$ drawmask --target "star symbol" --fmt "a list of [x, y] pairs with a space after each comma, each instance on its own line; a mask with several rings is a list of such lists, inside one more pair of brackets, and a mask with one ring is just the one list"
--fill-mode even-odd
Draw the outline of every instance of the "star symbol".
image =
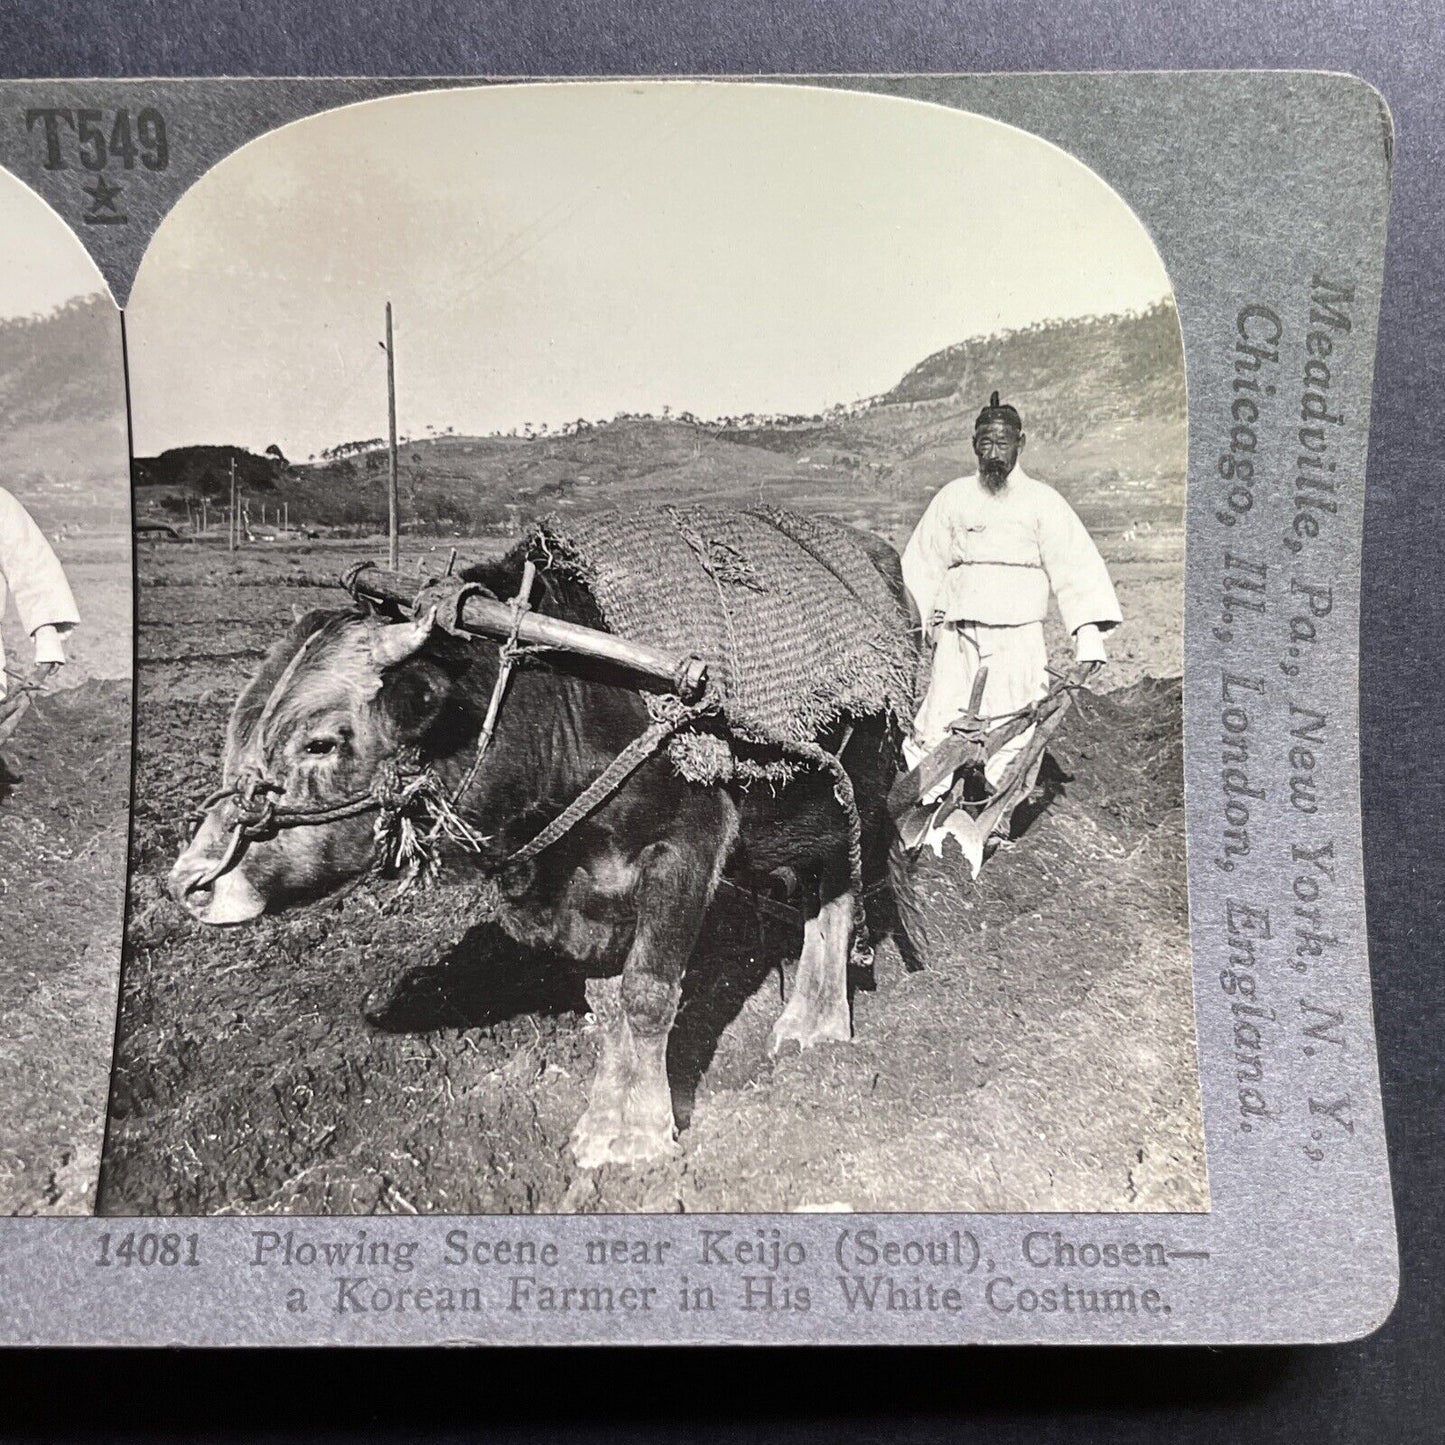
[[93, 185], [83, 186], [82, 191], [92, 198], [93, 204], [83, 219], [88, 222], [111, 222], [125, 220], [116, 203], [116, 198], [122, 193], [123, 187], [109, 182], [102, 176], [98, 176]]

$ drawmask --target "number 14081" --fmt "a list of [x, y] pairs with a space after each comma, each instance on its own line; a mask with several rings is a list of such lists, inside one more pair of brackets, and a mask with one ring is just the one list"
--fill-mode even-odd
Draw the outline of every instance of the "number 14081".
[[94, 1263], [99, 1267], [200, 1265], [197, 1234], [151, 1233], [114, 1235], [108, 1232], [101, 1235], [99, 1256]]

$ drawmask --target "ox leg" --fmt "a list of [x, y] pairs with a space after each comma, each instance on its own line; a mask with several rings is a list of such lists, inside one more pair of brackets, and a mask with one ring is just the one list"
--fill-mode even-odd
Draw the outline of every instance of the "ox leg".
[[777, 1055], [789, 1039], [797, 1042], [802, 1050], [825, 1041], [849, 1042], [852, 1036], [847, 987], [847, 969], [854, 927], [853, 894], [846, 892], [827, 902], [805, 924], [804, 941], [792, 993], [768, 1040], [768, 1052]]
[[593, 1168], [608, 1163], [639, 1163], [666, 1157], [673, 1151], [676, 1131], [666, 1065], [667, 1043], [680, 1001], [682, 974], [695, 944], [715, 884], [720, 861], [697, 856], [675, 842], [654, 843], [642, 855], [636, 895], [637, 928], [619, 980], [605, 980], [603, 988], [588, 992], [603, 1034], [602, 1050], [587, 1109], [573, 1132], [572, 1147], [579, 1166]]

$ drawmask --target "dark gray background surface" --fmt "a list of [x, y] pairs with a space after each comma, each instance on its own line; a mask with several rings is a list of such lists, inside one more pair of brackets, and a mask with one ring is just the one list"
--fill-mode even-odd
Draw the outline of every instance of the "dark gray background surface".
[[458, 4], [256, 0], [244, 6], [186, 3], [32, 5], [0, 14], [0, 66], [6, 75], [632, 73], [1311, 67], [1354, 72], [1381, 88], [1395, 114], [1396, 171], [1371, 440], [1365, 555], [1362, 715], [1370, 933], [1383, 1084], [1399, 1222], [1403, 1285], [1395, 1316], [1371, 1339], [1345, 1347], [1264, 1351], [1018, 1351], [689, 1352], [358, 1356], [11, 1356], [0, 1362], [1, 1430], [62, 1437], [239, 1432], [449, 1434], [509, 1439], [632, 1438], [645, 1428], [675, 1438], [840, 1439], [1434, 1440], [1445, 1434], [1445, 1274], [1442, 1270], [1442, 971], [1439, 942], [1445, 847], [1439, 836], [1445, 591], [1433, 585], [1445, 512], [1435, 475], [1445, 461], [1445, 260], [1445, 107], [1441, 107], [1445, 12], [1437, 0], [1160, 6], [1103, 1], [840, 0], [771, 4], [758, 0], [696, 0], [691, 4]]

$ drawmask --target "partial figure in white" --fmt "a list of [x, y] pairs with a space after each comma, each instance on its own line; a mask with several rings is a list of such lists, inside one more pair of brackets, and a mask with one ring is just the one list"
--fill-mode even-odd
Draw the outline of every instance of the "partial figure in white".
[[[973, 443], [979, 471], [945, 484], [933, 497], [903, 551], [903, 578], [934, 649], [930, 683], [903, 752], [911, 769], [947, 739], [951, 727], [968, 711], [977, 675], [987, 669], [977, 720], [989, 729], [1009, 720], [1046, 696], [1048, 659], [1044, 630], [1050, 593], [1056, 597], [1064, 628], [1073, 636], [1076, 662], [1102, 665], [1107, 659], [1102, 635], [1123, 620], [1108, 569], [1088, 531], [1068, 503], [1053, 487], [1028, 475], [1018, 463], [1026, 441], [1019, 412], [994, 393], [976, 420]], [[948, 817], [935, 817], [924, 839], [942, 856], [942, 837], [953, 832], [976, 873], [982, 860], [981, 845], [966, 826], [951, 830]], [[994, 788], [1033, 736], [1032, 727], [998, 749], [985, 765], [985, 779]], [[950, 789], [949, 778], [920, 801], [934, 802]]]
[[[4, 613], [7, 598], [13, 598], [22, 625], [33, 641], [37, 681], [44, 682], [66, 661], [64, 638], [80, 621], [77, 607], [62, 567], [52, 547], [25, 507], [8, 491], [0, 487], [0, 616]], [[0, 641], [0, 741], [4, 741], [14, 729], [29, 699], [28, 689], [6, 702], [12, 678]]]

